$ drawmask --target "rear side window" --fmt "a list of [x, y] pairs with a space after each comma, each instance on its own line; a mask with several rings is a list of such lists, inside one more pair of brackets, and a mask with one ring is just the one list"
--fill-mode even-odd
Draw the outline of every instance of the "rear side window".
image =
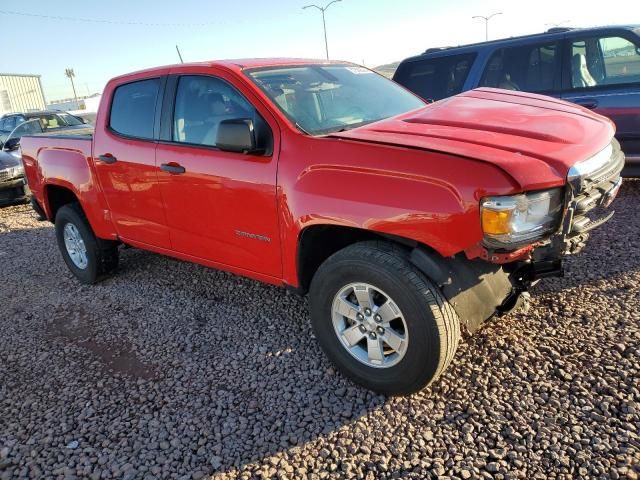
[[4, 131], [8, 131], [10, 132], [15, 126], [15, 117], [9, 117], [4, 120], [3, 129]]
[[152, 139], [153, 137], [156, 103], [160, 86], [160, 79], [150, 79], [122, 85], [116, 88], [113, 97], [110, 116], [110, 128], [116, 132], [127, 136], [145, 139]]
[[584, 39], [576, 39], [571, 41], [571, 79], [572, 87], [576, 89], [589, 88], [606, 85], [627, 84], [640, 82], [640, 46], [624, 38], [618, 37], [593, 37]]
[[35, 134], [44, 132], [38, 119], [28, 120], [30, 121], [20, 123], [12, 132], [12, 137], [21, 137], [25, 135]]
[[457, 94], [461, 92], [475, 58], [475, 53], [456, 55], [409, 62], [400, 66], [395, 76], [395, 80], [424, 99], [436, 101]]
[[551, 43], [540, 45], [529, 45], [499, 49], [493, 53], [484, 71], [480, 86], [531, 92], [548, 92], [559, 89], [560, 83], [559, 69], [560, 53], [560, 43]]

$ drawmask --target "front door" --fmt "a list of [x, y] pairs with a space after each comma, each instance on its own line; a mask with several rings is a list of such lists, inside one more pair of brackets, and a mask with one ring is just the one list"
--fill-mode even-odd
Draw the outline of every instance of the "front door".
[[[205, 73], [194, 67], [193, 74], [169, 77], [163, 114], [163, 127], [156, 157], [160, 185], [173, 249], [178, 252], [227, 266], [271, 276], [281, 276], [281, 261], [276, 198], [277, 146], [276, 124], [265, 111], [258, 111], [249, 91], [241, 92], [231, 84], [222, 72], [217, 76], [212, 76], [209, 68]], [[221, 120], [251, 119], [265, 146], [265, 153], [259, 155], [224, 152], [216, 147], [216, 136]]]
[[158, 182], [158, 173], [155, 161], [157, 142], [154, 138], [156, 108], [160, 109], [160, 99], [163, 82], [161, 78], [154, 78], [129, 83], [118, 86], [113, 93], [109, 117], [105, 122], [106, 127], [95, 135], [94, 146], [94, 161], [100, 184], [105, 194], [110, 213], [118, 234], [124, 241], [137, 242], [166, 249], [171, 248], [169, 233], [164, 216], [164, 209]]

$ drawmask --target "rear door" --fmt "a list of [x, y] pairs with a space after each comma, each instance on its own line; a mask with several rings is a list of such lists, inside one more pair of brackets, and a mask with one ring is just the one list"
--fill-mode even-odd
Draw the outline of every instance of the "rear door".
[[[279, 278], [282, 269], [277, 211], [276, 182], [279, 130], [276, 122], [249, 89], [239, 84], [226, 72], [203, 67], [189, 67], [169, 77], [161, 127], [161, 139], [157, 152], [160, 185], [173, 247], [175, 251], [222, 265]], [[246, 118], [252, 120], [266, 149], [264, 154], [247, 154], [226, 152], [216, 148], [216, 133], [221, 121]]]
[[147, 78], [118, 85], [113, 91], [108, 111], [100, 129], [96, 130], [93, 155], [96, 172], [105, 195], [111, 216], [119, 236], [124, 240], [167, 249], [171, 248], [169, 233], [165, 218], [158, 180], [158, 172], [155, 159], [159, 126], [159, 114], [166, 77]]
[[564, 89], [561, 96], [566, 100], [580, 104], [612, 119], [616, 125], [617, 131], [616, 135], [627, 157], [640, 157], [640, 39], [627, 30], [614, 33], [605, 33], [597, 35], [570, 35], [567, 40], [564, 70], [565, 74]]

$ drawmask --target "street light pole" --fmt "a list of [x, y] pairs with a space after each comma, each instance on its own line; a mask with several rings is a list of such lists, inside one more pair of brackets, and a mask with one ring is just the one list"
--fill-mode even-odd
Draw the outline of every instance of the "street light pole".
[[328, 61], [329, 59], [327, 33], [325, 15], [326, 10], [333, 4], [343, 0], [333, 0], [323, 7], [314, 4], [303, 7], [303, 9], [314, 8], [320, 10], [322, 16], [324, 35], [325, 45], [326, 57]]
[[73, 69], [67, 68], [69, 69], [65, 69], [65, 76], [66, 76], [70, 79], [72, 86], [76, 107], [76, 109], [80, 109], [79, 108], [78, 100], [75, 87], [74, 82], [75, 73]]
[[489, 41], [489, 32], [488, 28], [489, 20], [494, 17], [502, 14], [502, 12], [498, 12], [488, 16], [473, 16], [472, 19], [483, 19], [485, 22], [485, 41]]

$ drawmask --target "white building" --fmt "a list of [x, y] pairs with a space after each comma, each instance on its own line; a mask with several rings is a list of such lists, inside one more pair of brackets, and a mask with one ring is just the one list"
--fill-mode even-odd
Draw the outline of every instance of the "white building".
[[16, 112], [24, 112], [41, 110], [45, 109], [46, 103], [40, 77], [39, 75], [15, 74], [0, 73], [0, 115]]

